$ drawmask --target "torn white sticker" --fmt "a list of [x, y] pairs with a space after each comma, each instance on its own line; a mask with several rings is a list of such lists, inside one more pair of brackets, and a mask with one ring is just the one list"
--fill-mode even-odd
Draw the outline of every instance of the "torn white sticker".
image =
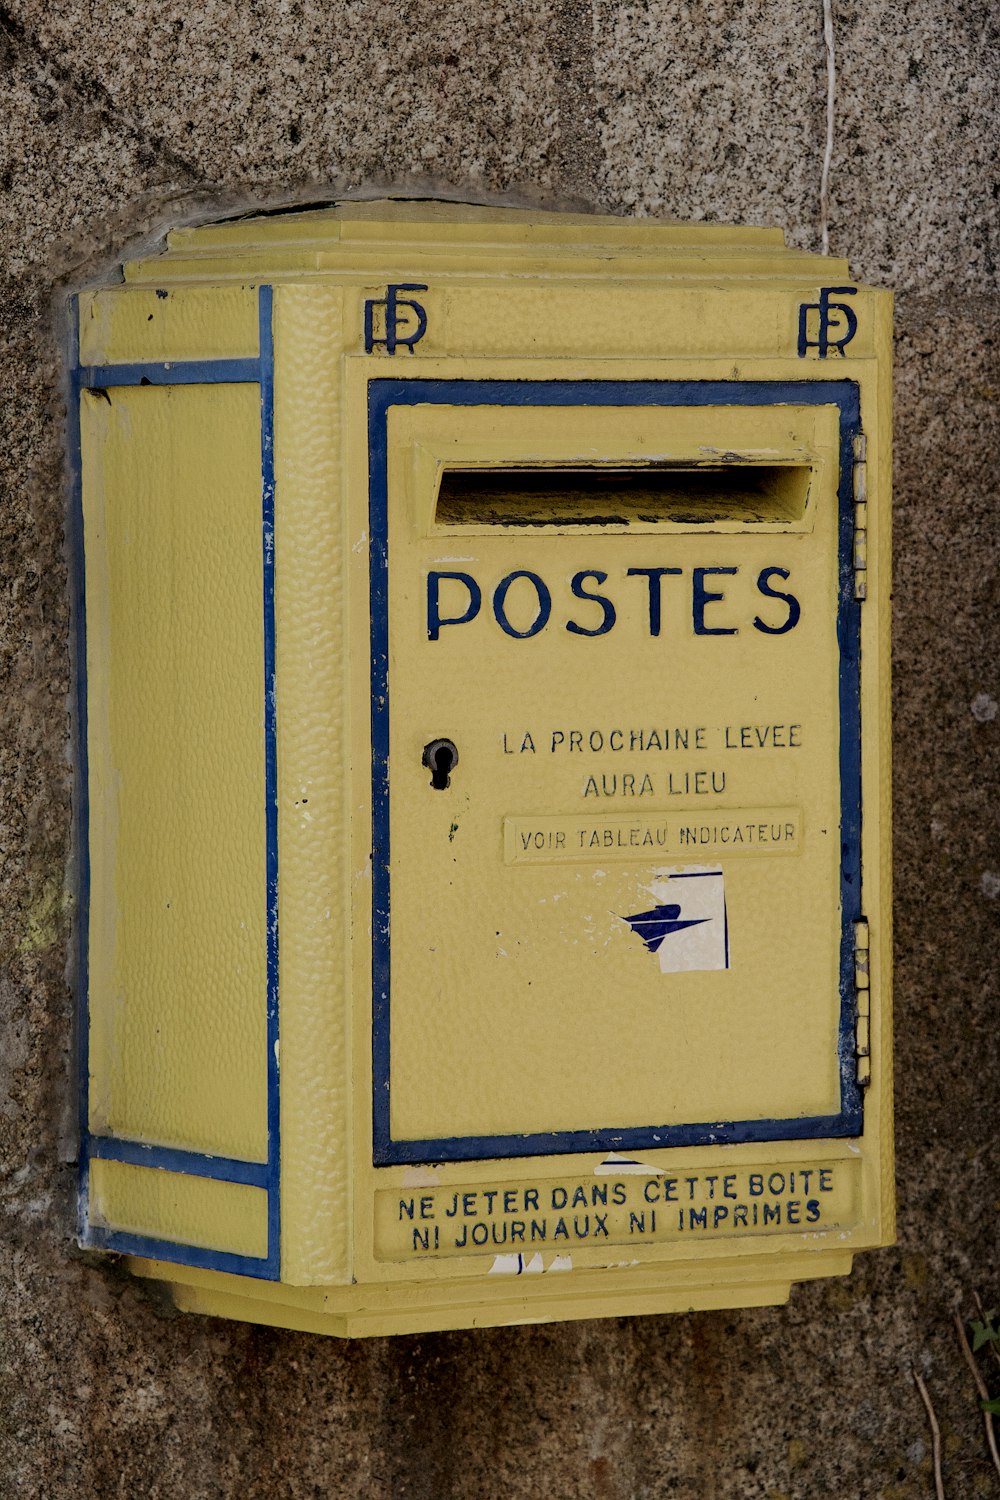
[[[541, 1274], [545, 1269], [542, 1255], [537, 1252], [528, 1259], [522, 1254], [503, 1254], [495, 1256], [488, 1274], [520, 1275], [525, 1274]], [[556, 1256], [549, 1268], [551, 1270], [572, 1269], [571, 1256]]]
[[500, 1274], [517, 1275], [521, 1274], [524, 1268], [523, 1256], [519, 1254], [505, 1254], [495, 1256], [488, 1274]]
[[722, 970], [730, 968], [729, 934], [723, 872], [714, 870], [680, 872], [659, 877], [646, 888], [656, 904], [623, 918], [651, 954], [655, 954], [662, 973]]
[[641, 1175], [645, 1176], [658, 1175], [665, 1175], [665, 1169], [654, 1165], [645, 1163], [610, 1151], [607, 1156], [594, 1169], [594, 1175], [605, 1176]]

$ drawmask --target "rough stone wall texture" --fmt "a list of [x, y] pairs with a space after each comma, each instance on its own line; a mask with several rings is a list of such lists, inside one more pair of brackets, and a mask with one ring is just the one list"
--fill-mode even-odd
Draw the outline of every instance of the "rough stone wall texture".
[[582, 202], [610, 212], [786, 225], [793, 243], [816, 248], [825, 87], [821, 0], [399, 0], [279, 0], [275, 3], [11, 0], [0, 11], [4, 415], [0, 515], [2, 797], [0, 933], [0, 1494], [19, 1497], [369, 1497], [664, 1497], [686, 1500], [901, 1500], [933, 1494], [928, 1429], [909, 1371], [923, 1371], [942, 1422], [948, 1497], [997, 1494], [973, 1390], [949, 1321], [955, 1302], [1000, 1301], [997, 976], [1000, 590], [997, 477], [1000, 323], [997, 277], [1000, 20], [987, 0], [833, 0], [840, 57], [830, 243], [860, 277], [898, 288], [895, 652], [899, 1247], [861, 1257], [851, 1279], [797, 1289], [788, 1308], [380, 1340], [355, 1345], [170, 1314], [145, 1288], [71, 1251], [70, 998], [64, 976], [69, 914], [63, 887], [69, 825], [67, 583], [63, 557], [62, 411], [50, 310], [53, 287], [133, 237], [198, 207], [395, 180]]

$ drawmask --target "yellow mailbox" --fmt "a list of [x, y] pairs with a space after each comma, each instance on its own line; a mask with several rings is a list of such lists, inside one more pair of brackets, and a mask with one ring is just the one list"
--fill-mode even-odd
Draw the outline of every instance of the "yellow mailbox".
[[892, 1227], [888, 713], [890, 296], [852, 282], [846, 263], [786, 249], [779, 230], [677, 225], [415, 202], [377, 202], [248, 218], [172, 233], [164, 253], [125, 264], [123, 283], [82, 292], [75, 307], [71, 406], [78, 551], [82, 1240], [169, 1284], [182, 1309], [350, 1335], [781, 1302], [793, 1281], [848, 1272], [854, 1250], [888, 1243]]

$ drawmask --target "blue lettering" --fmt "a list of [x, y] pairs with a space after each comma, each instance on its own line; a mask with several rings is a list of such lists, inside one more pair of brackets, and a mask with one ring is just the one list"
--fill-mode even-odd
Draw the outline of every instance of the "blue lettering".
[[[506, 576], [496, 588], [493, 598], [493, 611], [497, 622], [507, 635], [517, 639], [531, 638], [544, 628], [550, 616], [552, 605], [551, 595], [546, 585], [538, 575], [528, 570], [516, 570]], [[538, 612], [534, 621], [527, 630], [517, 630], [510, 622], [504, 610], [508, 592], [513, 583], [521, 578], [529, 579], [536, 592], [538, 603]]]
[[794, 596], [771, 587], [769, 581], [775, 575], [786, 581], [790, 576], [789, 570], [779, 567], [770, 567], [762, 570], [757, 579], [757, 590], [764, 596], [784, 601], [788, 607], [788, 614], [783, 624], [775, 626], [766, 624], [759, 616], [755, 616], [753, 623], [755, 629], [762, 632], [775, 635], [787, 633], [795, 627], [800, 619], [801, 609], [800, 603]]
[[738, 571], [737, 567], [695, 567], [693, 571], [693, 590], [692, 605], [694, 634], [699, 635], [728, 635], [737, 633], [737, 627], [711, 627], [705, 624], [705, 609], [708, 603], [725, 600], [724, 593], [708, 591], [705, 587], [704, 580], [707, 575], [735, 575]]
[[599, 636], [610, 632], [616, 621], [616, 610], [611, 601], [602, 595], [586, 591], [583, 586], [584, 580], [591, 578], [598, 584], [605, 584], [608, 576], [606, 572], [595, 570], [586, 570], [574, 574], [571, 583], [571, 591], [576, 598], [597, 603], [602, 607], [603, 619], [601, 625], [595, 628], [586, 628], [572, 621], [567, 622], [565, 629], [572, 633], [591, 637]]
[[[439, 638], [440, 628], [445, 625], [457, 625], [469, 622], [479, 613], [482, 601], [480, 587], [472, 576], [461, 572], [439, 572], [433, 571], [428, 573], [427, 584], [427, 632], [429, 641], [435, 641]], [[440, 582], [445, 579], [459, 583], [468, 590], [469, 601], [464, 613], [449, 617], [442, 617], [440, 613]]]
[[678, 568], [662, 567], [652, 568], [629, 568], [625, 576], [644, 576], [648, 579], [649, 601], [649, 630], [652, 637], [660, 636], [661, 626], [661, 579], [667, 575], [681, 576], [682, 570]]

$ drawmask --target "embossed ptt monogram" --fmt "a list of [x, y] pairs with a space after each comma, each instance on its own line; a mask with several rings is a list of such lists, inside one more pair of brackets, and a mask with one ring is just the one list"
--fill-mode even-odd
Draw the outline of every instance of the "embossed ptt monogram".
[[[829, 301], [832, 296], [855, 296], [855, 287], [825, 287], [820, 289], [818, 303], [802, 303], [799, 308], [798, 357], [805, 358], [808, 349], [816, 348], [820, 359], [826, 359], [831, 349], [842, 354], [857, 332], [858, 322], [854, 310], [846, 303]], [[816, 314], [816, 338], [809, 338], [812, 312]]]
[[[400, 298], [398, 293], [426, 291], [428, 286], [421, 284], [388, 284], [385, 299], [366, 299], [364, 318], [365, 352], [370, 354], [376, 346], [384, 347], [388, 355], [395, 355], [399, 346], [403, 346], [411, 352], [427, 331], [427, 315], [423, 306], [414, 300]], [[375, 308], [383, 309], [384, 337], [375, 337]]]

